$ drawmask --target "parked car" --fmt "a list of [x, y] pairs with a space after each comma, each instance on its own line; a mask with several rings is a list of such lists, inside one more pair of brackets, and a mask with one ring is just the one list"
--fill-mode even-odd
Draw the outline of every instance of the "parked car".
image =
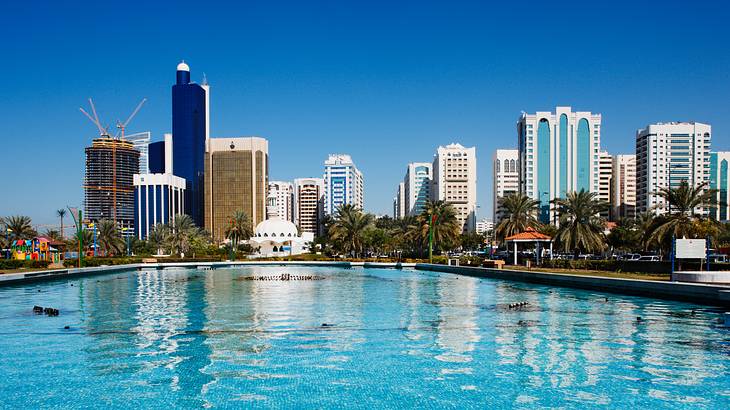
[[493, 256], [494, 259], [505, 260], [509, 260], [511, 253], [508, 251], [497, 251], [499, 252], [495, 252]]
[[710, 254], [709, 257], [711, 263], [724, 263], [728, 262], [728, 256], [724, 254]]
[[660, 256], [656, 255], [645, 255], [647, 256], [642, 256], [637, 260], [640, 261], [661, 261], [661, 260]]
[[640, 254], [624, 254], [620, 259], [620, 260], [629, 261], [635, 261], [640, 260], [641, 256]]
[[576, 258], [575, 257], [573, 254], [555, 254], [554, 259], [568, 260], [572, 260]]

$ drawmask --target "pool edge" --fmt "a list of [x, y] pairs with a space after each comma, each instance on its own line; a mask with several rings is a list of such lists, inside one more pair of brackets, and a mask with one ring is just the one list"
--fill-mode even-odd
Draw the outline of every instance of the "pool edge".
[[531, 283], [553, 285], [561, 287], [604, 291], [612, 293], [688, 302], [714, 306], [730, 307], [730, 286], [677, 282], [663, 282], [635, 279], [608, 278], [604, 277], [541, 272], [532, 272], [478, 267], [452, 266], [432, 264], [416, 264], [416, 270], [433, 271], [457, 274], [468, 276]]
[[362, 267], [367, 268], [389, 268], [396, 269], [417, 267], [415, 263], [356, 262], [342, 261], [223, 261], [219, 262], [180, 262], [170, 263], [166, 262], [152, 263], [141, 263], [81, 268], [68, 268], [52, 270], [23, 272], [19, 273], [0, 274], [0, 287], [13, 285], [90, 276], [122, 271], [146, 269], [159, 269], [179, 267], [184, 268], [222, 268], [234, 266], [320, 266], [348, 268]]

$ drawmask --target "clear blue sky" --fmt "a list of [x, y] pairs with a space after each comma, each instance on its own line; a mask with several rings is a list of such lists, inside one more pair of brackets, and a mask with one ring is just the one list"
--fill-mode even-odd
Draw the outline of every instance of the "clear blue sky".
[[721, 1], [663, 2], [520, 2], [514, 5], [459, 2], [275, 2], [242, 2], [234, 7], [207, 2], [175, 2], [166, 5], [127, 1], [65, 5], [49, 2], [31, 7], [7, 2], [0, 7], [0, 34], [3, 40], [0, 68], [0, 157], [4, 177], [0, 178], [0, 215], [27, 214], [38, 224], [57, 223], [54, 209], [83, 203], [84, 148], [96, 135], [94, 126], [77, 111], [92, 96], [106, 123], [125, 118], [142, 97], [150, 99], [130, 126], [129, 132], [151, 130], [155, 140], [171, 130], [171, 88], [179, 59], [187, 61], [197, 82], [205, 71], [211, 85], [211, 131], [213, 136], [264, 136], [270, 142], [270, 178], [287, 180], [305, 176], [320, 176], [327, 153], [350, 153], [366, 177], [366, 210], [389, 214], [395, 189], [409, 161], [430, 161], [437, 146], [455, 142], [477, 147], [480, 215], [491, 215], [491, 156], [494, 149], [516, 147], [515, 122], [520, 114], [566, 105], [603, 114], [602, 146], [612, 153], [633, 153], [635, 130], [652, 122], [682, 120], [704, 121], [713, 125], [713, 149], [730, 149], [730, 8]]

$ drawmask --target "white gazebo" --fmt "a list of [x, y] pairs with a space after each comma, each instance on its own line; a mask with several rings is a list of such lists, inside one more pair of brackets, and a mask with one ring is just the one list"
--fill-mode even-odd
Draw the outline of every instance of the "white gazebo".
[[511, 242], [514, 248], [514, 265], [518, 265], [518, 257], [517, 255], [519, 243], [536, 243], [536, 260], [539, 264], [540, 244], [545, 242], [549, 243], [550, 257], [552, 259], [553, 252], [552, 239], [550, 236], [543, 234], [532, 228], [528, 228], [525, 231], [505, 238], [508, 249]]
[[306, 232], [300, 235], [297, 228], [292, 222], [276, 218], [272, 218], [263, 221], [257, 225], [254, 232], [254, 236], [249, 239], [249, 244], [254, 248], [260, 248], [254, 257], [278, 257], [296, 255], [308, 252], [310, 243], [314, 240], [314, 234]]

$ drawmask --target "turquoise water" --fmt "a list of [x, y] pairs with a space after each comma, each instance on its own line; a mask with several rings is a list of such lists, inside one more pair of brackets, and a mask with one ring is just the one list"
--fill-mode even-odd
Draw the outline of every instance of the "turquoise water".
[[[6, 408], [197, 408], [201, 407], [268, 408], [539, 408], [543, 407], [670, 408], [727, 408], [730, 404], [730, 330], [719, 325], [720, 311], [693, 305], [641, 298], [407, 270], [276, 267], [271, 266], [209, 271], [181, 270], [130, 272], [29, 285], [0, 288], [0, 404]], [[315, 281], [252, 281], [245, 277], [286, 273], [323, 276]], [[61, 309], [58, 318], [32, 314], [33, 304]], [[528, 301], [523, 308], [509, 309], [505, 304]]]

